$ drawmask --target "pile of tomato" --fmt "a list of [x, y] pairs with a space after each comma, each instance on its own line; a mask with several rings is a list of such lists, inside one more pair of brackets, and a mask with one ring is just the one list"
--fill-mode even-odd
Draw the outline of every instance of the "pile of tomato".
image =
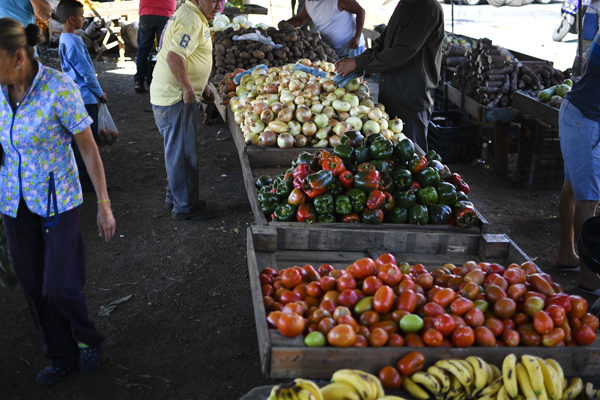
[[564, 294], [560, 286], [548, 274], [540, 273], [534, 263], [510, 264], [506, 268], [498, 264], [470, 261], [460, 266], [449, 264], [430, 272], [421, 264], [397, 263], [393, 255], [386, 253], [376, 259], [364, 258], [357, 260], [343, 270], [324, 264], [316, 268], [311, 265], [295, 266], [278, 271], [266, 267], [260, 274], [263, 298], [269, 327], [278, 329], [283, 336], [295, 337], [303, 334], [306, 346], [364, 347], [369, 346], [452, 346], [456, 347], [483, 346], [541, 346], [588, 345], [594, 342], [600, 322], [597, 317], [587, 312], [588, 302], [580, 296]]

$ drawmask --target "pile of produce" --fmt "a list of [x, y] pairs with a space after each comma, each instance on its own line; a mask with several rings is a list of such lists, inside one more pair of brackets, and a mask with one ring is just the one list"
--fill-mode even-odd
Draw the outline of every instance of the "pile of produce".
[[512, 353], [505, 357], [500, 368], [476, 356], [470, 356], [463, 359], [450, 359], [440, 360], [425, 369], [425, 357], [421, 352], [413, 351], [400, 358], [395, 366], [385, 366], [379, 373], [379, 378], [385, 388], [402, 388], [415, 399], [453, 399], [457, 398], [507, 400], [513, 398], [563, 400], [571, 400], [581, 398], [592, 400], [598, 399], [598, 392], [591, 383], [587, 383], [584, 388], [583, 380], [579, 377], [574, 377], [568, 382], [560, 364], [552, 358], [544, 359], [533, 355], [523, 354], [520, 360]]
[[520, 62], [506, 49], [493, 45], [489, 39], [482, 39], [475, 42], [467, 52], [468, 62], [459, 65], [452, 81], [452, 85], [468, 96], [487, 107], [508, 107], [511, 103], [511, 94], [517, 90], [532, 91], [536, 93], [540, 90], [558, 84], [569, 76], [564, 73], [555, 69], [547, 62]]
[[[272, 27], [266, 28], [242, 28], [235, 30], [231, 27], [224, 30], [215, 32], [213, 37], [214, 73], [212, 81], [219, 83], [226, 74], [238, 68], [248, 69], [262, 63], [267, 66], [280, 66], [305, 58], [312, 61], [323, 60], [332, 62], [338, 60], [335, 51], [321, 39], [320, 34], [315, 32], [311, 33], [303, 29], [296, 29], [288, 24], [281, 30]], [[263, 36], [270, 38], [277, 45], [283, 45], [280, 49], [271, 45], [252, 40], [233, 40], [233, 37], [258, 32]]]
[[466, 40], [464, 38], [448, 34], [447, 34], [444, 39], [442, 43], [442, 63], [446, 66], [451, 68], [459, 65], [467, 61], [468, 61], [467, 52], [470, 47], [470, 43]]
[[435, 151], [431, 150], [424, 156], [416, 155], [411, 139], [404, 139], [396, 145], [379, 134], [371, 134], [365, 141], [359, 131], [348, 131], [341, 136], [341, 143], [331, 153], [325, 150], [314, 153], [303, 152], [292, 162], [292, 166], [274, 179], [262, 175], [256, 182], [261, 210], [266, 216], [276, 221], [321, 222], [359, 222], [374, 224], [385, 222], [401, 224], [406, 223], [419, 225], [432, 224], [453, 224], [466, 228], [478, 220], [472, 203], [468, 201], [469, 187], [458, 174], [451, 172]]
[[[240, 83], [235, 89], [237, 97], [231, 98], [230, 103], [236, 123], [240, 124], [246, 144], [267, 147], [276, 145], [281, 148], [302, 147], [336, 147], [339, 143], [341, 134], [349, 130], [361, 131], [365, 135], [381, 133], [384, 137], [396, 142], [405, 136], [401, 134], [403, 126], [402, 121], [398, 119], [390, 121], [383, 105], [373, 103], [370, 97], [368, 86], [358, 78], [353, 79], [340, 88], [333, 79], [334, 65], [328, 62], [312, 62], [304, 58], [297, 64], [288, 64], [283, 67], [274, 67], [267, 70], [257, 68], [250, 74], [242, 76]], [[316, 76], [297, 67], [302, 67], [322, 76]]]
[[564, 294], [560, 286], [547, 274], [538, 272], [536, 265], [531, 262], [504, 266], [494, 263], [468, 261], [461, 266], [447, 264], [430, 272], [421, 264], [411, 265], [399, 262], [390, 254], [382, 254], [376, 260], [365, 258], [357, 260], [342, 270], [335, 270], [333, 266], [324, 264], [316, 268], [311, 265], [295, 266], [276, 271], [272, 268], [264, 268], [259, 275], [268, 326], [277, 329], [285, 337], [304, 335], [304, 345], [314, 347], [327, 345], [338, 347], [394, 346], [425, 347], [453, 346], [458, 347], [485, 346], [539, 346], [590, 345], [595, 341], [599, 323], [598, 317], [587, 312], [588, 302], [580, 296]]
[[571, 89], [573, 83], [571, 79], [566, 79], [564, 82], [558, 85], [555, 85], [548, 88], [540, 91], [537, 96], [538, 100], [551, 106], [556, 108], [560, 108], [563, 99], [566, 95]]

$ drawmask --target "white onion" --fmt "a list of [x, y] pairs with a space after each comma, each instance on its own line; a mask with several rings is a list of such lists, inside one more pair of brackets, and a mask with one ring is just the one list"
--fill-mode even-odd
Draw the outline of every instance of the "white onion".
[[281, 133], [277, 138], [277, 144], [279, 148], [283, 148], [286, 149], [293, 147], [295, 142], [294, 138], [291, 134], [287, 133]]
[[307, 137], [301, 134], [294, 137], [295, 142], [295, 146], [300, 147], [305, 147], [308, 141]]
[[262, 132], [259, 137], [258, 144], [259, 146], [264, 147], [269, 147], [274, 146], [277, 140], [277, 135], [272, 131], [267, 130]]

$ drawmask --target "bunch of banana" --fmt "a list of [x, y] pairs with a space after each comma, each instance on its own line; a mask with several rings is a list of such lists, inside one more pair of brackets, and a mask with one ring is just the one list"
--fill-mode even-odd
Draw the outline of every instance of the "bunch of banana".
[[318, 386], [312, 381], [298, 378], [292, 383], [287, 383], [275, 386], [271, 391], [268, 400], [323, 400], [323, 397]]
[[320, 388], [323, 400], [338, 400], [342, 399], [349, 400], [376, 400], [384, 398], [385, 394], [381, 383], [377, 377], [371, 374], [358, 370], [342, 369], [337, 371], [333, 374], [331, 379], [332, 383]]
[[501, 375], [500, 370], [479, 357], [470, 356], [463, 360], [456, 359], [440, 360], [425, 371], [417, 372], [403, 380], [403, 389], [417, 399], [428, 399], [432, 397], [438, 399], [464, 399], [487, 395], [490, 399], [494, 398], [502, 384], [495, 382]]

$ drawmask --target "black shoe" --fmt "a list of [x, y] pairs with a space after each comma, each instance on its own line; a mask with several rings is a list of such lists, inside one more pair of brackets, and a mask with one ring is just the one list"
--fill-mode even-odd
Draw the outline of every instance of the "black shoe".
[[173, 203], [169, 202], [165, 202], [164, 206], [164, 210], [168, 212], [171, 212], [173, 208]]
[[206, 203], [202, 199], [198, 206], [194, 207], [194, 209], [188, 213], [182, 213], [172, 212], [172, 219], [176, 221], [191, 220], [195, 220], [197, 221], [211, 219], [216, 217], [214, 211], [206, 208]]
[[94, 371], [98, 369], [101, 363], [102, 359], [102, 349], [99, 347], [94, 348], [89, 347], [85, 348], [79, 348], [79, 368], [80, 372], [90, 372]]
[[54, 386], [62, 380], [73, 371], [72, 369], [52, 366], [48, 366], [37, 373], [36, 377], [36, 382], [40, 385], [46, 387], [50, 387]]
[[143, 82], [135, 82], [134, 88], [137, 93], [146, 93], [146, 89]]

